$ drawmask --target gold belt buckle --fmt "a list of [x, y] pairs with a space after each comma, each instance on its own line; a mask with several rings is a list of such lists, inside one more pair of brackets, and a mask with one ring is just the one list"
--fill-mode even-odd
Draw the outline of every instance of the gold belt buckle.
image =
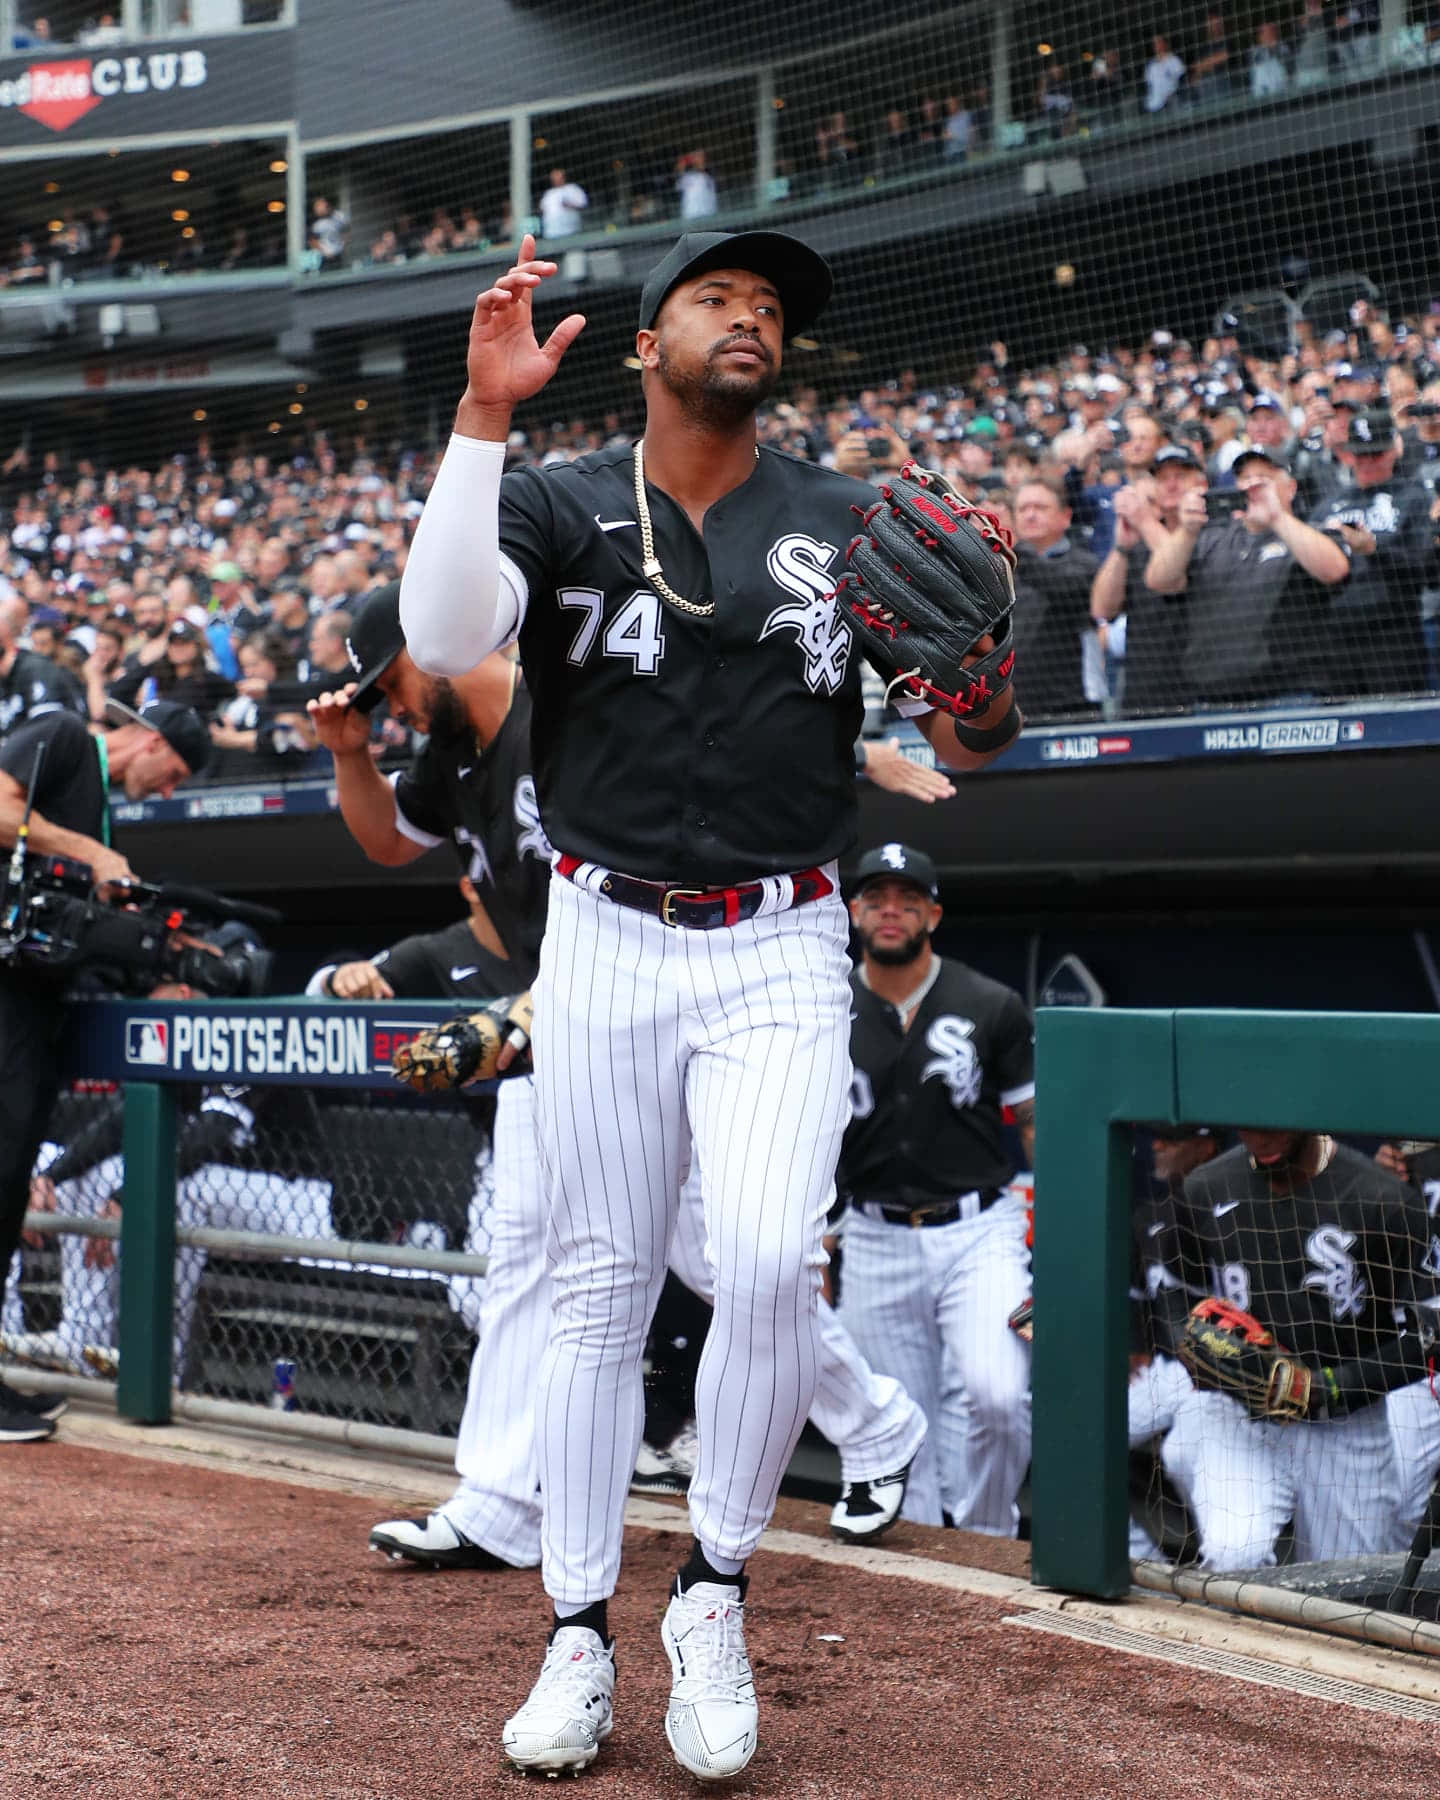
[[672, 907], [675, 900], [689, 898], [703, 898], [707, 890], [675, 887], [667, 889], [662, 895], [659, 910], [659, 915], [663, 923], [671, 928], [680, 929], [680, 922], [673, 916]]

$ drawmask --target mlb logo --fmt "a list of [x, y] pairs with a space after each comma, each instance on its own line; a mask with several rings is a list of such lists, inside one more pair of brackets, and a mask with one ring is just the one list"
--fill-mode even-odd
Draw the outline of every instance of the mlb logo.
[[125, 1054], [127, 1063], [155, 1067], [168, 1067], [168, 1022], [160, 1019], [132, 1019], [127, 1021]]

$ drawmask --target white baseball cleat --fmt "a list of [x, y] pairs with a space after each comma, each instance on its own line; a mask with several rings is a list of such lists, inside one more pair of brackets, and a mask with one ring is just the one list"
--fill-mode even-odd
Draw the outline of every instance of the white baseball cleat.
[[607, 1648], [597, 1633], [585, 1627], [561, 1626], [556, 1630], [547, 1650], [539, 1677], [522, 1707], [505, 1723], [502, 1742], [505, 1754], [515, 1768], [557, 1776], [564, 1772], [577, 1774], [591, 1763], [612, 1730], [612, 1700], [615, 1676], [613, 1646]]
[[737, 1585], [699, 1582], [682, 1592], [677, 1585], [662, 1623], [662, 1640], [672, 1665], [672, 1687], [665, 1723], [667, 1738], [680, 1765], [701, 1781], [722, 1780], [740, 1773], [753, 1757], [757, 1745], [758, 1713], [753, 1677], [745, 1646], [741, 1592]]
[[908, 1465], [897, 1473], [866, 1480], [844, 1481], [840, 1497], [830, 1515], [830, 1530], [837, 1538], [854, 1543], [874, 1543], [898, 1520], [906, 1489], [910, 1469]]

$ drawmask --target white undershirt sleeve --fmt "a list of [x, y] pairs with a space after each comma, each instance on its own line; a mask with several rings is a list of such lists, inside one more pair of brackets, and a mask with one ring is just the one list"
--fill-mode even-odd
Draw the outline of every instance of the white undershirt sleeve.
[[528, 591], [522, 572], [499, 549], [499, 495], [506, 445], [453, 433], [413, 539], [401, 586], [400, 613], [408, 650], [415, 663], [427, 673], [451, 677], [462, 675], [516, 635], [523, 620]]

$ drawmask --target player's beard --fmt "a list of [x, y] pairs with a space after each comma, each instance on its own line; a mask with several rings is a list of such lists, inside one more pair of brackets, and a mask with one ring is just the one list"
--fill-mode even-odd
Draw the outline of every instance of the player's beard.
[[681, 368], [669, 354], [662, 339], [657, 347], [657, 372], [665, 386], [677, 397], [686, 413], [699, 424], [710, 430], [732, 430], [750, 418], [778, 385], [779, 369], [773, 358], [759, 371], [728, 373], [718, 365], [720, 357], [736, 340], [726, 339], [711, 348], [700, 371]]
[[441, 740], [448, 740], [465, 734], [469, 729], [469, 717], [450, 679], [432, 676], [427, 684], [426, 701], [428, 720], [426, 735]]
[[922, 929], [897, 943], [880, 945], [870, 935], [862, 939], [865, 954], [878, 965], [889, 967], [901, 967], [916, 961], [922, 954], [928, 942], [929, 933]]

